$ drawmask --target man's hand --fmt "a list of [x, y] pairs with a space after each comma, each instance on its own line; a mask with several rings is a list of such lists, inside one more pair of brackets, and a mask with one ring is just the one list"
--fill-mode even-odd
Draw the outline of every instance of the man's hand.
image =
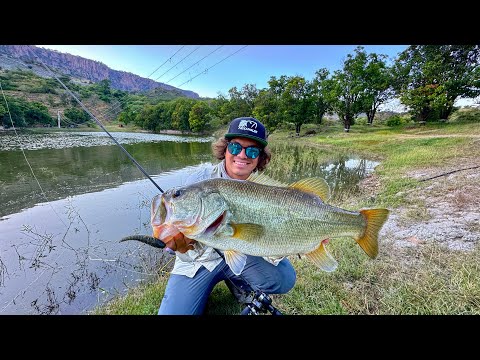
[[192, 239], [185, 237], [183, 233], [179, 233], [168, 239], [164, 240], [166, 246], [174, 251], [177, 251], [181, 253], [184, 253], [194, 248], [193, 245], [196, 241]]

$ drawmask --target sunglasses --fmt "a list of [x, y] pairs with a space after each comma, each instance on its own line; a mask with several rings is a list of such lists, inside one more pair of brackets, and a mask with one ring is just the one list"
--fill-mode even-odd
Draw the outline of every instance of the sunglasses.
[[253, 159], [257, 158], [262, 150], [256, 146], [252, 146], [244, 147], [240, 144], [236, 142], [229, 142], [227, 146], [229, 153], [233, 155], [237, 155], [241, 153], [242, 149], [245, 149], [245, 153], [247, 157]]

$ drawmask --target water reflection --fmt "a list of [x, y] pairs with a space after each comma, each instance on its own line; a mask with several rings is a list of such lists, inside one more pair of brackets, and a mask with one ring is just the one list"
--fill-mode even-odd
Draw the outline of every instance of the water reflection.
[[[46, 203], [40, 203], [19, 213], [9, 215], [0, 224], [0, 256], [7, 271], [0, 289], [0, 314], [80, 314], [118, 294], [124, 294], [129, 287], [136, 286], [140, 281], [154, 279], [158, 271], [172, 257], [166, 253], [137, 242], [118, 243], [121, 238], [134, 234], [151, 234], [150, 217], [150, 201], [159, 191], [147, 180], [139, 180], [101, 191], [77, 195]], [[154, 177], [157, 182], [167, 189], [184, 180], [196, 167], [188, 167]]]
[[[139, 180], [145, 178], [142, 173], [121, 150], [118, 146], [107, 146], [71, 147], [60, 149], [45, 149], [25, 151], [26, 156], [31, 165], [36, 177], [40, 183], [47, 198], [51, 201], [74, 195], [101, 190], [117, 186], [125, 182]], [[141, 143], [123, 146], [150, 175], [154, 175], [211, 160], [210, 143], [206, 142], [169, 142]], [[2, 203], [0, 210], [0, 217], [9, 214], [18, 212], [33, 203], [45, 201], [37, 183], [30, 170], [21, 150], [1, 151], [0, 192]]]
[[351, 194], [358, 191], [358, 182], [372, 172], [379, 162], [363, 159], [357, 156], [346, 153], [333, 152], [331, 150], [319, 149], [307, 146], [283, 144], [275, 144], [271, 146], [273, 155], [272, 160], [265, 172], [272, 177], [285, 183], [290, 183], [306, 177], [320, 177], [326, 180], [330, 187], [332, 199], [336, 199], [346, 194]]

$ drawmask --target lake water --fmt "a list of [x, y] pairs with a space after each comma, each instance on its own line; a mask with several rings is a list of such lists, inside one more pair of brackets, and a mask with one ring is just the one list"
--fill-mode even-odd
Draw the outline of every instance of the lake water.
[[[105, 133], [56, 132], [39, 134], [0, 132], [0, 286], [0, 314], [81, 314], [140, 283], [158, 276], [158, 270], [173, 257], [167, 253], [138, 242], [118, 242], [125, 236], [136, 234], [151, 234], [150, 219], [150, 201], [159, 191]], [[215, 162], [211, 154], [211, 138], [205, 138], [137, 133], [112, 133], [163, 190], [183, 184], [187, 176], [206, 163]], [[349, 154], [330, 153], [315, 149], [284, 144], [272, 145], [274, 157], [266, 172], [275, 179], [288, 183], [310, 175], [324, 177], [331, 187], [334, 198], [345, 191], [354, 192], [358, 181], [370, 173], [378, 163]]]

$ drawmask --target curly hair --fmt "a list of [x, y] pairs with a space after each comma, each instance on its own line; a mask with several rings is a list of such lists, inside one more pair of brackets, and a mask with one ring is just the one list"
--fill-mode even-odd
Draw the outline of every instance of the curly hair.
[[[225, 159], [225, 154], [229, 140], [222, 137], [212, 144], [212, 148], [213, 154], [219, 161]], [[258, 171], [263, 171], [267, 165], [270, 161], [272, 155], [268, 147], [264, 147], [260, 153], [258, 162], [257, 167], [254, 169]]]

